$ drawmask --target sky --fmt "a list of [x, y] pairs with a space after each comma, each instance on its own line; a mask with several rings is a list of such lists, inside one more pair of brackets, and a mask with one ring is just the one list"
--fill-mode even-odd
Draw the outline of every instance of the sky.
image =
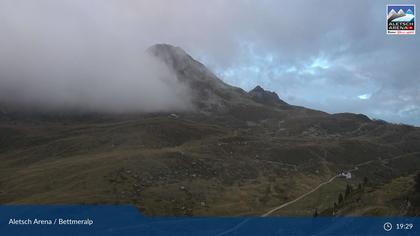
[[[175, 106], [185, 108], [182, 104], [188, 100], [187, 90], [175, 82], [150, 82], [151, 73], [136, 69], [127, 75], [129, 88], [115, 86], [127, 68], [125, 64], [135, 58], [139, 52], [156, 43], [167, 43], [179, 46], [210, 68], [224, 81], [247, 90], [259, 85], [266, 89], [277, 92], [282, 99], [289, 103], [334, 113], [339, 112], [363, 113], [372, 118], [420, 126], [420, 44], [418, 35], [386, 35], [386, 4], [399, 2], [391, 1], [337, 0], [215, 0], [211, 1], [193, 0], [156, 0], [152, 1], [136, 0], [0, 0], [0, 65], [3, 74], [0, 80], [3, 87], [16, 94], [22, 93], [21, 85], [31, 83], [24, 79], [17, 86], [15, 77], [26, 77], [12, 72], [22, 68], [37, 76], [32, 81], [51, 76], [37, 71], [50, 64], [61, 70], [64, 63], [67, 71], [81, 68], [77, 63], [85, 65], [82, 69], [97, 79], [89, 82], [85, 88], [97, 88], [96, 100], [104, 101], [104, 107], [115, 99], [110, 95], [122, 90], [121, 99], [112, 106], [117, 107], [127, 101], [131, 104], [141, 98], [143, 107], [162, 109]], [[61, 76], [58, 71], [53, 78], [44, 79], [49, 83], [59, 77], [78, 77], [73, 71]], [[103, 77], [112, 82], [108, 89], [103, 90]], [[46, 93], [44, 89], [37, 90], [28, 100]], [[60, 89], [65, 85], [54, 85], [51, 89], [61, 94]], [[70, 103], [76, 99], [72, 95], [62, 101]], [[165, 70], [156, 65], [143, 68], [156, 68], [154, 72]], [[73, 68], [66, 65], [68, 60], [77, 62]], [[80, 90], [80, 82], [74, 82], [74, 90]], [[99, 106], [94, 98], [89, 98], [93, 106]], [[6, 74], [10, 83], [6, 83], [4, 71], [13, 71]], [[107, 68], [99, 74], [94, 68]], [[66, 89], [71, 80], [64, 78]], [[144, 78], [141, 83], [134, 79], [139, 76]], [[138, 93], [131, 88], [140, 85]], [[118, 69], [112, 68], [116, 63], [121, 65]], [[160, 77], [171, 77], [165, 72]], [[83, 89], [77, 94], [87, 94]], [[55, 100], [47, 96], [43, 100]], [[40, 83], [32, 83], [32, 88]]]

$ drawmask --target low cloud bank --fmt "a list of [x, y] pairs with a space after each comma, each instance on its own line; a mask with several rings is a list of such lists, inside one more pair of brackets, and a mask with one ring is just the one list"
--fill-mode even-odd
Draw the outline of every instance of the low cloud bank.
[[0, 32], [1, 36], [0, 41], [0, 103], [4, 104], [49, 109], [74, 109], [92, 111], [119, 112], [143, 112], [189, 110], [191, 106], [188, 87], [178, 82], [174, 73], [160, 61], [145, 52], [148, 45], [144, 42], [136, 40], [143, 32], [136, 32], [135, 25], [125, 22], [119, 11], [106, 4], [101, 4], [97, 1], [18, 1], [6, 1], [0, 2]]

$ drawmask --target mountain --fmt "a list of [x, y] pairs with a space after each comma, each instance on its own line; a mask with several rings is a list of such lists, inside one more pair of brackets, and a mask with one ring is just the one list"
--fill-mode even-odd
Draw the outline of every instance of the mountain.
[[405, 15], [405, 12], [401, 9], [396, 13], [399, 15]]
[[397, 15], [397, 13], [393, 8], [388, 14], [388, 19]]
[[193, 94], [193, 103], [197, 109], [203, 112], [226, 112], [229, 105], [231, 105], [243, 102], [243, 95], [246, 93], [241, 89], [226, 84], [215, 75], [202, 64], [194, 59], [181, 48], [166, 44], [157, 44], [147, 49], [147, 52], [163, 61], [165, 63], [174, 71], [179, 81], [185, 83], [190, 87]]
[[288, 104], [279, 98], [279, 96], [274, 92], [267, 91], [260, 87], [261, 86], [257, 86], [249, 92], [253, 100], [259, 103], [276, 106], [287, 106], [290, 104]]
[[[312, 216], [315, 208], [322, 215], [405, 215], [409, 212], [419, 212], [414, 203], [412, 178], [420, 167], [420, 128], [374, 120], [362, 114], [344, 113], [332, 114], [286, 103], [275, 93], [258, 86], [248, 92], [225, 83], [202, 64], [180, 48], [165, 44], [156, 44], [146, 51], [167, 65], [179, 81], [190, 88], [194, 107], [193, 111], [117, 114], [83, 113], [66, 112], [50, 113], [8, 107], [0, 111], [0, 204], [133, 204], [149, 215], [261, 215], [287, 202], [294, 203], [272, 213], [276, 215]], [[353, 190], [342, 203], [337, 204], [338, 195], [346, 190], [348, 184]], [[351, 171], [352, 179], [331, 178], [344, 171]], [[413, 202], [407, 211], [401, 211], [402, 204], [407, 204], [407, 200]], [[304, 194], [308, 194], [304, 199], [296, 200]]]
[[179, 81], [186, 84], [191, 88], [193, 104], [198, 112], [208, 114], [232, 116], [238, 119], [245, 120], [251, 120], [267, 118], [273, 115], [278, 116], [288, 116], [293, 113], [319, 116], [325, 113], [296, 106], [291, 106], [280, 99], [276, 93], [267, 91], [258, 86], [247, 94], [243, 89], [226, 84], [202, 64], [194, 59], [181, 48], [166, 44], [157, 44], [147, 49], [147, 52], [161, 60], [175, 73]]
[[388, 23], [392, 21], [394, 21], [394, 23], [397, 18], [405, 17], [404, 16], [406, 15], [404, 11], [401, 8], [398, 12], [397, 14], [393, 8], [389, 13], [387, 19], [388, 19]]
[[413, 15], [414, 14], [412, 10], [410, 9], [409, 8], [406, 12], [406, 14], [412, 14]]

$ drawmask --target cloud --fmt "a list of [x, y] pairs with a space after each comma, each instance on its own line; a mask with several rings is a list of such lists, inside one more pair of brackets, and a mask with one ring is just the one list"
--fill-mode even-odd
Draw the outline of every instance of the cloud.
[[136, 30], [136, 25], [128, 21], [122, 11], [112, 8], [118, 6], [117, 1], [110, 5], [102, 1], [57, 1], [43, 0], [35, 2], [29, 1], [6, 1], [0, 2], [0, 32], [2, 36], [0, 40], [0, 100], [4, 103], [51, 109], [70, 109], [113, 112], [186, 110], [191, 108], [188, 88], [178, 82], [175, 75], [161, 62], [147, 54], [145, 50], [149, 45], [137, 40], [144, 32]]
[[363, 100], [370, 99], [371, 95], [372, 94], [362, 94], [356, 97], [358, 97], [358, 98]]

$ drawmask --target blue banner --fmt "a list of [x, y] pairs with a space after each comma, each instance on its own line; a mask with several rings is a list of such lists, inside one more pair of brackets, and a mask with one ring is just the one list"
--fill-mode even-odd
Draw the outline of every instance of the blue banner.
[[151, 235], [155, 236], [162, 235], [286, 235], [420, 235], [420, 217], [415, 217], [291, 217], [147, 217], [141, 214], [137, 208], [130, 206], [96, 205], [77, 205], [63, 206], [59, 205], [47, 206], [6, 205], [0, 207], [0, 235], [11, 235], [15, 236], [22, 235], [99, 235]]

